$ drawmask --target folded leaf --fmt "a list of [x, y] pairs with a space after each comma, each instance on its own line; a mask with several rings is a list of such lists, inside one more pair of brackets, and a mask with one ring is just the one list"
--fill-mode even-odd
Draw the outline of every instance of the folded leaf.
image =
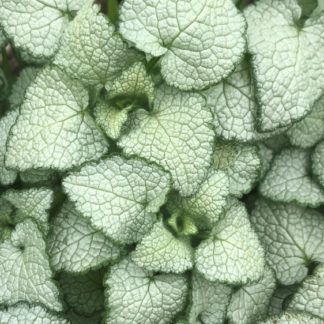
[[295, 123], [287, 132], [290, 141], [293, 145], [298, 146], [304, 148], [308, 148], [313, 146], [320, 140], [324, 138], [324, 95], [314, 104], [310, 113], [303, 119], [299, 122]]
[[272, 149], [266, 145], [262, 143], [259, 143], [258, 146], [259, 152], [259, 156], [261, 161], [260, 176], [260, 180], [261, 178], [262, 180], [269, 170], [271, 166], [272, 160], [273, 162], [274, 153]]
[[6, 323], [11, 324], [9, 323], [22, 324], [39, 323], [64, 324], [68, 324], [69, 322], [61, 317], [57, 315], [51, 313], [43, 307], [37, 305], [33, 306], [28, 305], [23, 303], [20, 303], [16, 305], [0, 311], [0, 319], [1, 323]]
[[311, 110], [312, 106], [324, 89], [324, 40], [322, 36], [324, 32], [324, 15], [307, 19], [303, 26], [301, 22], [301, 9], [296, 0], [260, 0], [254, 5], [246, 7], [245, 14], [248, 26], [247, 31], [248, 50], [253, 56], [252, 62], [257, 86], [257, 94], [261, 107], [260, 127], [263, 131], [267, 131], [291, 124], [293, 122], [302, 118]]
[[75, 19], [68, 26], [62, 39], [62, 44], [55, 58], [54, 63], [60, 67], [70, 76], [79, 80], [87, 86], [103, 87], [107, 81], [110, 81], [117, 77], [125, 67], [129, 66], [140, 57], [134, 50], [128, 50], [127, 46], [116, 32], [114, 27], [103, 14], [98, 12], [100, 9], [98, 5], [92, 5], [93, 1], [89, 1], [77, 15]]
[[188, 214], [195, 220], [198, 226], [200, 225], [215, 224], [219, 219], [227, 202], [227, 198], [229, 194], [229, 180], [227, 174], [222, 171], [211, 171], [206, 180], [201, 185], [195, 195], [187, 198], [175, 194], [170, 197], [169, 203], [175, 204], [176, 207]]
[[251, 227], [245, 207], [240, 202], [231, 201], [229, 206], [223, 217], [215, 226], [211, 234], [209, 239], [202, 241], [196, 250], [196, 268], [201, 273], [209, 280], [214, 281], [219, 281], [234, 285], [241, 284], [245, 284], [249, 282], [258, 280], [261, 276], [264, 270], [264, 253], [256, 235]]
[[22, 171], [32, 168], [54, 168], [62, 170], [66, 170], [90, 160], [98, 159], [107, 151], [108, 145], [102, 132], [98, 130], [87, 109], [89, 97], [86, 91], [77, 81], [69, 79], [60, 71], [54, 68], [48, 67], [41, 72], [27, 90], [24, 103], [21, 108], [19, 117], [12, 129], [8, 144], [6, 159], [7, 166], [17, 168]]
[[62, 310], [62, 306], [59, 300], [59, 292], [53, 281], [53, 274], [49, 264], [48, 257], [46, 254], [46, 246], [42, 235], [35, 223], [32, 220], [28, 219], [23, 222], [18, 224], [9, 239], [0, 244], [0, 303], [11, 305], [21, 301], [25, 301], [31, 303], [40, 303], [50, 309], [57, 311]]
[[324, 141], [322, 141], [317, 145], [316, 145], [315, 149], [312, 155], [312, 169], [313, 173], [317, 178], [321, 185], [324, 186]]
[[147, 103], [152, 103], [154, 99], [154, 83], [152, 77], [147, 72], [144, 64], [140, 62], [137, 62], [122, 72], [120, 76], [112, 82], [112, 84], [109, 83], [105, 86], [108, 93], [108, 97], [116, 101], [120, 98], [126, 97], [127, 99], [136, 101], [136, 99], [143, 99], [147, 101]]
[[176, 238], [172, 233], [167, 230], [161, 222], [157, 222], [154, 226], [151, 232], [143, 238], [143, 239], [137, 246], [132, 255], [132, 259], [137, 265], [146, 270], [177, 273], [181, 273], [192, 268], [193, 266], [193, 251], [189, 242], [183, 238]]
[[130, 106], [120, 109], [115, 107], [110, 103], [103, 100], [99, 100], [94, 110], [94, 114], [96, 123], [103, 129], [107, 136], [115, 140], [119, 138], [121, 134], [123, 125], [125, 124], [128, 118], [129, 111], [134, 107]]
[[254, 95], [254, 86], [251, 77], [251, 72], [247, 61], [244, 61], [239, 64], [231, 75], [215, 86], [207, 89], [204, 93], [206, 95], [208, 104], [213, 108], [214, 114], [214, 122], [216, 134], [226, 139], [230, 140], [235, 139], [243, 141], [252, 140], [255, 136], [255, 124], [257, 111], [257, 107]]
[[16, 179], [18, 173], [14, 170], [7, 169], [5, 165], [6, 147], [7, 138], [8, 138], [11, 127], [12, 127], [16, 120], [18, 115], [18, 111], [17, 110], [14, 110], [10, 111], [0, 119], [0, 183], [4, 185], [8, 185], [13, 183]]
[[274, 274], [270, 269], [266, 267], [264, 273], [262, 277], [258, 282], [244, 286], [235, 291], [231, 298], [230, 304], [228, 308], [227, 315], [230, 323], [244, 324], [257, 323], [261, 320], [267, 317], [269, 303], [276, 286], [276, 280]]
[[107, 318], [105, 323], [114, 324], [124, 323], [129, 324], [155, 323], [164, 324], [170, 323], [176, 314], [181, 311], [185, 304], [187, 292], [187, 286], [185, 278], [179, 275], [169, 274], [165, 274], [155, 275], [151, 272], [141, 269], [128, 259], [124, 259], [119, 263], [112, 267], [106, 281], [107, 290], [106, 291], [106, 306], [109, 310]]
[[54, 219], [51, 225], [51, 231], [48, 240], [48, 248], [52, 266], [57, 271], [63, 270], [67, 272], [84, 272], [90, 269], [99, 267], [118, 257], [119, 251], [115, 245], [99, 231], [94, 229], [89, 223], [75, 208], [71, 202], [65, 202], [61, 211]]
[[274, 158], [271, 168], [265, 177], [259, 188], [261, 194], [266, 197], [279, 202], [295, 202], [300, 204], [314, 207], [324, 203], [324, 193], [313, 179], [311, 178], [309, 170], [310, 168], [309, 153], [300, 149], [289, 148], [284, 150]]
[[212, 282], [208, 281], [200, 275], [196, 273], [193, 273], [192, 282], [192, 292], [190, 308], [189, 314], [188, 318], [189, 318], [188, 322], [194, 324], [198, 323], [211, 324], [218, 324], [224, 323], [226, 316], [226, 310], [228, 305], [229, 305], [231, 293], [231, 288], [225, 285], [218, 282]]
[[155, 221], [155, 215], [165, 200], [166, 195], [169, 191], [170, 181], [169, 175], [157, 167], [138, 159], [132, 159], [128, 160], [116, 156], [109, 159], [103, 160], [97, 164], [89, 164], [85, 166], [78, 172], [73, 173], [64, 180], [64, 186], [72, 201], [76, 201], [76, 207], [85, 217], [89, 218], [93, 226], [101, 230], [107, 235], [117, 241], [123, 243], [131, 243], [139, 241], [143, 236], [149, 232]]
[[319, 265], [315, 270], [314, 274], [310, 276], [305, 279], [300, 287], [297, 291], [293, 296], [288, 308], [292, 311], [296, 310], [306, 312], [315, 316], [317, 316], [323, 320], [324, 320], [324, 265]]
[[264, 247], [266, 254], [266, 258], [270, 266], [275, 270], [277, 278], [283, 285], [290, 285], [302, 281], [307, 274], [308, 270], [307, 266], [313, 261], [324, 262], [324, 219], [322, 215], [313, 210], [304, 208], [291, 204], [276, 203], [265, 200], [258, 200], [251, 216], [251, 221]]
[[261, 162], [258, 154], [258, 150], [257, 146], [240, 144], [232, 142], [225, 142], [219, 140], [215, 142], [213, 158], [213, 169], [218, 170], [222, 170], [229, 176], [229, 190], [232, 195], [239, 197], [251, 190], [259, 175], [261, 166]]
[[20, 222], [29, 217], [33, 219], [37, 223], [39, 227], [42, 231], [44, 235], [47, 235], [48, 229], [48, 211], [50, 208], [53, 201], [53, 191], [49, 189], [45, 188], [30, 188], [32, 189], [14, 190], [12, 189], [5, 192], [2, 197], [12, 204], [17, 210], [14, 216], [15, 222]]
[[269, 312], [268, 310], [269, 315], [280, 315], [287, 307], [288, 302], [291, 298], [291, 297], [296, 291], [298, 287], [298, 284], [295, 285], [285, 286], [282, 285], [277, 287], [277, 288], [271, 298], [269, 306]]
[[212, 116], [203, 99], [200, 95], [190, 92], [181, 92], [176, 89], [167, 87], [163, 87], [156, 90], [155, 99], [152, 111], [148, 111], [141, 109], [137, 110], [131, 117], [133, 119], [131, 125], [129, 132], [122, 136], [118, 143], [123, 149], [126, 154], [132, 155], [134, 154], [159, 164], [171, 173], [175, 189], [179, 190], [181, 195], [185, 196], [192, 195], [198, 188], [200, 184], [206, 176], [211, 162], [212, 144], [214, 135], [210, 124], [212, 120]]
[[161, 63], [162, 74], [167, 83], [185, 90], [193, 89], [201, 89], [217, 82], [228, 75], [242, 55], [244, 48], [244, 41], [243, 36], [245, 22], [231, 0], [225, 0], [220, 3], [213, 0], [195, 1], [179, 0], [181, 1], [127, 0], [122, 3], [120, 19], [120, 31], [125, 38], [135, 44], [137, 48], [156, 57], [162, 56]]
[[31, 67], [26, 67], [26, 68], [22, 70], [18, 77], [16, 81], [13, 85], [11, 90], [11, 94], [8, 99], [11, 106], [14, 107], [19, 107], [24, 101], [27, 88], [28, 88], [36, 78], [40, 70], [39, 68]]

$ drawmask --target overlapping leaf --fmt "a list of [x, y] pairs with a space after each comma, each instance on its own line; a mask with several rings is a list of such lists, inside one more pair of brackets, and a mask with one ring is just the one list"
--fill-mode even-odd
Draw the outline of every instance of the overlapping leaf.
[[67, 74], [73, 78], [79, 79], [82, 83], [88, 86], [102, 87], [109, 81], [111, 81], [119, 75], [123, 69], [130, 65], [140, 57], [134, 50], [128, 50], [127, 46], [116, 32], [114, 27], [103, 14], [99, 13], [99, 5], [92, 5], [93, 0], [88, 2], [69, 25], [62, 39], [62, 44], [55, 58], [54, 63], [63, 69]]
[[33, 0], [1, 0], [0, 5], [0, 19], [5, 31], [13, 41], [16, 48], [20, 50], [25, 59], [29, 61], [45, 61], [54, 55], [58, 48], [61, 36], [68, 25], [72, 14], [79, 9], [87, 0], [76, 1], [74, 0], [45, 1]]
[[271, 169], [269, 171], [262, 182], [259, 189], [262, 195], [273, 200], [283, 202], [296, 202], [300, 204], [314, 207], [324, 203], [324, 193], [316, 182], [312, 179], [310, 171], [311, 166], [309, 153], [303, 150], [294, 148], [289, 148], [284, 150], [274, 158]]
[[252, 63], [257, 86], [257, 95], [260, 103], [261, 114], [260, 127], [265, 131], [288, 125], [304, 116], [311, 111], [312, 106], [324, 89], [324, 40], [322, 36], [324, 29], [324, 15], [310, 18], [302, 26], [301, 19], [301, 9], [296, 0], [262, 0], [246, 9], [245, 14], [248, 26], [247, 33], [248, 50], [253, 56]]
[[53, 310], [58, 311], [62, 310], [62, 306], [59, 300], [59, 292], [53, 280], [53, 273], [50, 267], [44, 239], [36, 224], [28, 219], [23, 222], [18, 224], [9, 239], [0, 244], [0, 303], [11, 305], [20, 301], [24, 301], [32, 303], [40, 303]]
[[169, 175], [156, 166], [150, 165], [144, 161], [137, 159], [132, 159], [128, 160], [116, 156], [111, 158], [104, 160], [97, 164], [89, 164], [85, 166], [78, 172], [73, 173], [64, 179], [64, 186], [72, 201], [76, 202], [76, 207], [85, 217], [89, 218], [93, 226], [101, 230], [107, 235], [117, 241], [124, 243], [131, 243], [139, 241], [152, 227], [156, 218], [155, 214], [164, 202], [170, 186], [170, 179]]
[[264, 258], [264, 252], [255, 233], [251, 227], [246, 210], [242, 204], [235, 201], [231, 201], [222, 219], [215, 226], [210, 236], [207, 240], [202, 241], [196, 250], [196, 264], [197, 270], [205, 276], [208, 280], [224, 282], [230, 284], [245, 284], [249, 282], [258, 280], [262, 275], [265, 263]]
[[49, 253], [52, 265], [56, 271], [63, 270], [67, 272], [85, 272], [92, 268], [96, 268], [117, 258], [119, 254], [118, 248], [100, 231], [96, 230], [90, 225], [88, 220], [81, 215], [70, 202], [65, 202], [61, 211], [55, 218], [51, 224], [51, 231], [48, 240]]
[[113, 324], [123, 323], [128, 324], [156, 323], [165, 324], [170, 323], [177, 313], [181, 311], [185, 304], [187, 292], [187, 285], [185, 277], [179, 275], [169, 274], [159, 274], [155, 275], [151, 272], [142, 269], [126, 258], [119, 263], [112, 267], [106, 281], [107, 288], [106, 293], [106, 306], [109, 310], [106, 323]]
[[240, 197], [251, 190], [260, 173], [261, 163], [257, 147], [253, 145], [246, 145], [233, 142], [225, 142], [217, 139], [214, 146], [213, 161], [213, 169], [218, 170], [223, 170], [228, 175], [229, 181], [229, 191], [232, 195]]
[[193, 251], [190, 245], [190, 242], [184, 238], [176, 238], [171, 232], [167, 230], [162, 223], [158, 222], [154, 226], [150, 233], [146, 236], [143, 239], [137, 246], [135, 251], [132, 255], [132, 260], [139, 266], [147, 270], [159, 272], [158, 271], [164, 272], [181, 273], [192, 268], [193, 266]]
[[54, 168], [62, 170], [68, 169], [90, 160], [97, 159], [107, 151], [108, 146], [102, 132], [96, 126], [87, 110], [89, 95], [79, 82], [69, 79], [60, 71], [54, 68], [48, 67], [41, 72], [29, 87], [25, 95], [25, 100], [16, 123], [12, 128], [6, 156], [6, 163], [8, 167], [16, 168], [22, 171], [32, 168]]
[[204, 99], [198, 94], [190, 92], [181, 92], [173, 88], [163, 87], [158, 89], [155, 95], [155, 99], [153, 108], [150, 112], [143, 109], [138, 110], [131, 116], [132, 120], [129, 132], [122, 136], [118, 143], [123, 149], [126, 154], [134, 154], [142, 157], [159, 164], [171, 173], [175, 189], [179, 190], [181, 195], [185, 196], [192, 195], [197, 189], [206, 176], [211, 162], [212, 144], [214, 135], [210, 124], [212, 121], [212, 116], [209, 110], [205, 105]]
[[308, 272], [308, 266], [312, 261], [324, 262], [324, 219], [322, 215], [314, 210], [308, 209], [291, 204], [276, 203], [265, 200], [258, 200], [251, 217], [251, 221], [265, 249], [267, 260], [269, 264], [276, 272], [277, 279], [284, 285], [290, 285], [302, 281]]
[[162, 56], [161, 63], [161, 71], [163, 76], [169, 84], [185, 90], [194, 89], [201, 89], [217, 82], [228, 75], [242, 55], [244, 48], [244, 42], [243, 35], [245, 27], [245, 23], [241, 15], [235, 7], [231, 0], [225, 0], [220, 3], [213, 0], [196, 1], [190, 0], [170, 1], [164, 0], [160, 1], [148, 0], [128, 0], [123, 3], [121, 10], [121, 16], [120, 31], [125, 38], [135, 44], [137, 48], [156, 57]]

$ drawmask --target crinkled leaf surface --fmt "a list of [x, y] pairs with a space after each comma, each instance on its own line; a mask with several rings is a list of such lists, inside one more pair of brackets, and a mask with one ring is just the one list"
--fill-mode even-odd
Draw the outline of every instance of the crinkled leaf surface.
[[309, 152], [299, 149], [293, 148], [289, 148], [284, 150], [274, 158], [271, 168], [265, 177], [259, 188], [260, 193], [264, 196], [273, 200], [283, 202], [296, 202], [303, 205], [313, 206], [314, 207], [324, 203], [324, 193], [317, 184], [310, 176], [310, 163]]
[[202, 241], [196, 250], [195, 256], [197, 270], [205, 276], [208, 280], [215, 281], [216, 280], [230, 284], [244, 284], [251, 281], [255, 281], [259, 279], [263, 272], [265, 263], [263, 250], [256, 235], [251, 227], [246, 209], [243, 204], [235, 201], [231, 201], [224, 216], [215, 226], [211, 234], [209, 239]]
[[177, 273], [181, 273], [192, 268], [193, 266], [193, 251], [188, 240], [181, 238], [177, 238], [166, 228], [164, 226], [162, 222], [158, 222], [154, 226], [151, 232], [143, 238], [143, 239], [137, 246], [135, 251], [132, 255], [132, 259], [137, 265], [146, 270]]
[[230, 304], [228, 308], [227, 315], [231, 323], [244, 324], [256, 323], [258, 321], [267, 317], [268, 307], [271, 297], [275, 289], [276, 284], [276, 280], [273, 271], [266, 267], [264, 273], [262, 277], [258, 282], [244, 286], [234, 292], [231, 298]]
[[232, 195], [240, 197], [251, 190], [259, 175], [261, 164], [257, 146], [240, 144], [233, 142], [225, 142], [219, 140], [215, 142], [213, 158], [213, 168], [217, 170], [222, 170], [226, 172], [229, 178], [229, 190]]
[[311, 324], [323, 324], [324, 322], [320, 319], [309, 314], [305, 313], [295, 312], [291, 312], [287, 311], [277, 316], [272, 317], [267, 320], [263, 321], [258, 324], [306, 324], [304, 323]]
[[140, 268], [134, 263], [128, 259], [124, 259], [119, 263], [112, 267], [106, 281], [107, 288], [106, 295], [106, 306], [109, 311], [106, 321], [107, 324], [120, 324], [118, 323], [131, 324], [154, 323], [165, 324], [170, 323], [172, 319], [185, 306], [187, 291], [187, 284], [184, 276], [172, 274], [160, 274], [154, 275], [153, 273]]
[[26, 67], [26, 68], [22, 70], [13, 86], [12, 85], [11, 93], [8, 100], [9, 100], [10, 105], [14, 107], [19, 107], [23, 102], [25, 98], [25, 94], [27, 89], [29, 86], [35, 79], [40, 70], [40, 68], [32, 67]]
[[261, 199], [257, 201], [256, 206], [251, 215], [251, 221], [264, 247], [266, 254], [266, 258], [270, 266], [275, 270], [277, 278], [283, 285], [290, 285], [301, 281], [307, 274], [308, 270], [307, 265], [313, 261], [324, 262], [324, 219], [322, 215], [314, 210], [308, 209], [291, 204], [276, 203]]
[[256, 124], [257, 108], [256, 101], [254, 97], [254, 87], [248, 62], [245, 60], [239, 64], [231, 75], [216, 85], [207, 89], [204, 93], [206, 96], [208, 105], [214, 110], [214, 122], [216, 134], [228, 140], [250, 141], [256, 137]]
[[269, 170], [271, 166], [272, 161], [274, 156], [274, 154], [273, 150], [266, 145], [262, 143], [259, 143], [258, 146], [259, 151], [259, 155], [261, 162], [260, 175], [260, 179], [264, 179], [263, 178], [267, 173]]
[[119, 250], [108, 238], [104, 236], [102, 232], [95, 229], [90, 225], [89, 220], [85, 218], [77, 211], [72, 203], [66, 202], [63, 206], [61, 211], [53, 220], [51, 224], [51, 231], [48, 240], [48, 248], [52, 266], [57, 271], [63, 270], [69, 272], [85, 272], [92, 268], [96, 268], [117, 258], [119, 254]]
[[299, 22], [301, 15], [301, 9], [295, 0], [262, 0], [244, 10], [248, 25], [247, 32], [248, 50], [253, 56], [252, 62], [257, 85], [257, 94], [261, 107], [260, 128], [265, 131], [290, 124], [306, 115], [311, 109], [313, 104], [320, 95], [324, 88], [324, 40], [322, 36], [324, 32], [324, 15], [308, 19], [301, 28]]
[[2, 197], [11, 203], [17, 210], [14, 217], [15, 222], [20, 222], [26, 218], [30, 217], [36, 222], [42, 231], [45, 236], [48, 231], [48, 211], [50, 208], [53, 201], [53, 191], [49, 189], [45, 188], [30, 188], [32, 189], [14, 190], [12, 189], [5, 192]]
[[225, 285], [218, 282], [211, 282], [207, 280], [199, 274], [193, 272], [192, 281], [192, 293], [191, 300], [190, 309], [188, 317], [188, 322], [194, 324], [198, 323], [211, 324], [220, 324], [224, 322], [226, 315], [226, 310], [228, 305], [230, 301], [231, 292], [231, 288]]
[[16, 48], [23, 52], [25, 57], [32, 61], [44, 61], [54, 55], [58, 48], [60, 39], [63, 32], [69, 22], [69, 15], [73, 12], [80, 9], [87, 0], [76, 1], [74, 0], [63, 0], [53, 1], [47, 0], [43, 1], [35, 0], [1, 0], [0, 5], [0, 19], [5, 31], [12, 40]]
[[303, 119], [299, 122], [295, 123], [287, 132], [290, 141], [293, 145], [298, 146], [304, 148], [308, 148], [314, 145], [320, 140], [324, 138], [324, 96], [322, 96], [314, 105], [310, 114], [309, 114]]
[[313, 173], [317, 178], [321, 185], [324, 186], [324, 141], [322, 141], [316, 146], [314, 151], [312, 155], [312, 169]]
[[116, 156], [108, 159], [103, 160], [97, 164], [90, 164], [85, 166], [78, 172], [73, 173], [64, 179], [64, 186], [72, 201], [75, 201], [76, 207], [85, 217], [89, 218], [94, 227], [100, 229], [107, 235], [117, 241], [124, 243], [131, 243], [139, 241], [151, 229], [156, 218], [155, 214], [164, 202], [170, 186], [170, 176], [157, 167], [139, 159], [133, 159], [127, 160], [120, 157]]
[[0, 323], [15, 324], [29, 324], [33, 323], [38, 324], [68, 324], [69, 322], [57, 315], [51, 313], [47, 310], [39, 305], [31, 306], [24, 303], [20, 303], [14, 306], [10, 307], [6, 309], [0, 310]]
[[54, 63], [60, 67], [70, 76], [79, 80], [88, 86], [103, 87], [107, 81], [110, 81], [117, 77], [125, 67], [130, 66], [139, 56], [135, 51], [129, 50], [127, 46], [116, 32], [114, 27], [103, 14], [99, 13], [99, 5], [93, 5], [89, 0], [88, 2], [69, 25], [62, 39], [62, 44], [55, 58]]
[[306, 312], [319, 317], [324, 321], [324, 265], [319, 265], [315, 270], [313, 275], [310, 276], [305, 279], [301, 286], [293, 296], [288, 308], [292, 311], [296, 310]]
[[76, 311], [81, 314], [90, 315], [96, 312], [102, 311], [104, 307], [104, 299], [103, 280], [103, 276], [105, 272], [105, 269], [101, 269], [103, 270], [91, 271], [81, 275], [62, 273], [59, 281], [63, 291], [64, 298], [67, 303], [69, 307], [72, 307]]
[[23, 171], [32, 168], [54, 168], [62, 170], [68, 169], [90, 160], [97, 159], [107, 151], [108, 146], [102, 132], [98, 129], [87, 111], [89, 97], [85, 89], [75, 80], [70, 79], [57, 69], [49, 67], [41, 72], [26, 92], [25, 101], [20, 110], [20, 115], [11, 131], [6, 158], [6, 165]]
[[250, 63], [248, 59], [244, 59], [227, 78], [215, 85], [209, 88], [202, 93], [207, 97], [207, 102], [214, 112], [214, 124], [216, 134], [226, 140], [237, 140], [243, 142], [261, 140], [271, 137], [275, 134], [283, 132], [285, 128], [279, 129], [269, 132], [259, 132], [258, 127], [258, 112], [257, 114], [258, 104], [255, 95], [255, 86]]
[[18, 224], [9, 239], [0, 244], [0, 303], [9, 304], [13, 304], [20, 301], [24, 301], [32, 303], [40, 303], [52, 310], [59, 311], [63, 308], [59, 300], [59, 292], [52, 279], [53, 275], [45, 249], [46, 249], [45, 242], [41, 233], [35, 223], [32, 220], [28, 219], [23, 222]]
[[122, 136], [118, 143], [123, 149], [126, 154], [134, 154], [155, 162], [162, 166], [171, 173], [175, 189], [179, 190], [181, 195], [186, 196], [193, 194], [197, 189], [207, 174], [208, 168], [211, 162], [212, 144], [214, 135], [210, 124], [212, 120], [212, 116], [203, 99], [199, 94], [188, 92], [181, 92], [176, 89], [167, 87], [161, 87], [156, 91], [154, 105], [152, 111], [148, 111], [141, 109], [137, 110], [132, 116], [133, 121], [129, 132]]
[[163, 0], [159, 1], [151, 0], [125, 0], [121, 8], [121, 17], [120, 30], [125, 39], [135, 43], [136, 47], [145, 52], [154, 56], [162, 56], [161, 63], [161, 71], [168, 84], [187, 90], [192, 89], [201, 89], [220, 80], [230, 73], [241, 56], [245, 46], [243, 37], [245, 22], [231, 0], [225, 0], [221, 2], [210, 0], [199, 1], [187, 0]]
[[211, 171], [206, 180], [201, 185], [195, 195], [187, 198], [175, 194], [170, 197], [171, 202], [177, 207], [190, 215], [194, 219], [196, 220], [198, 227], [200, 222], [205, 223], [215, 224], [218, 220], [227, 202], [227, 198], [229, 194], [229, 181], [228, 176], [224, 171], [215, 171]]
[[9, 132], [11, 128], [15, 122], [17, 118], [18, 114], [17, 110], [14, 110], [10, 111], [0, 119], [0, 183], [4, 185], [8, 185], [13, 183], [15, 180], [17, 176], [17, 172], [15, 170], [11, 170], [7, 168], [6, 169], [5, 163], [6, 147], [6, 143], [8, 138]]

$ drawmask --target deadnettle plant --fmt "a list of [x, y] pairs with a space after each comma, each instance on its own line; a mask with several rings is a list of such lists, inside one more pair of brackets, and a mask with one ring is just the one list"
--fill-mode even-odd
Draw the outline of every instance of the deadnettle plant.
[[42, 323], [67, 324], [185, 324], [324, 323], [324, 0], [132, 0], [95, 2], [91, 0], [0, 0], [0, 210], [0, 323], [19, 324]]

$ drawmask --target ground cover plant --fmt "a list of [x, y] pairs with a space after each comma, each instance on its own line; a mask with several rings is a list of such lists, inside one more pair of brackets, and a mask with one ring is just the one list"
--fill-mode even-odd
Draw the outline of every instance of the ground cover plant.
[[200, 0], [112, 0], [97, 2], [90, 0], [0, 0], [0, 206], [0, 323], [145, 324], [183, 324], [324, 323], [324, 2], [320, 0]]

